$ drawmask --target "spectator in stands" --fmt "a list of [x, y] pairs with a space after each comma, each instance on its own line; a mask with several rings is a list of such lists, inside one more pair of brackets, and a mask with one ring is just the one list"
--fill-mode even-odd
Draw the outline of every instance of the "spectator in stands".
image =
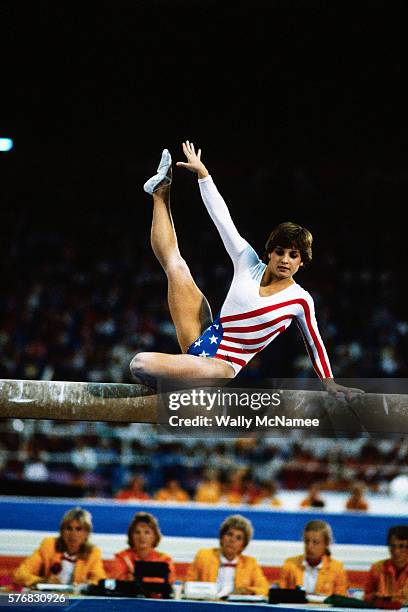
[[219, 535], [221, 547], [199, 550], [188, 570], [186, 580], [191, 581], [214, 582], [218, 585], [218, 596], [222, 597], [232, 593], [267, 595], [269, 588], [267, 580], [261, 568], [255, 558], [241, 554], [252, 538], [253, 528], [249, 520], [240, 515], [231, 515], [221, 525]]
[[342, 563], [332, 559], [330, 549], [333, 539], [331, 527], [327, 522], [319, 520], [312, 520], [305, 525], [303, 536], [304, 540], [304, 554], [286, 559], [281, 572], [280, 581], [281, 588], [294, 589], [298, 587], [304, 588], [306, 592], [328, 596], [332, 594], [347, 595], [347, 576]]
[[154, 497], [158, 501], [169, 501], [184, 502], [189, 500], [189, 496], [187, 492], [182, 488], [178, 480], [173, 478], [169, 478], [166, 483], [166, 486], [160, 489], [157, 492]]
[[84, 489], [82, 494], [85, 494], [86, 488], [86, 472], [73, 464], [70, 470], [69, 480], [69, 484], [80, 489]]
[[71, 460], [73, 465], [77, 467], [82, 471], [87, 471], [92, 472], [97, 468], [98, 464], [98, 460], [96, 452], [94, 448], [93, 448], [87, 443], [85, 438], [79, 437], [75, 439], [75, 448], [71, 452]]
[[255, 501], [258, 497], [259, 493], [259, 489], [258, 485], [254, 480], [251, 471], [247, 470], [242, 479], [242, 503], [251, 504], [257, 503]]
[[245, 500], [243, 498], [244, 489], [243, 482], [246, 471], [246, 469], [237, 469], [227, 474], [227, 481], [224, 488], [220, 501], [230, 504], [238, 504], [245, 503]]
[[365, 600], [375, 602], [376, 598], [389, 597], [401, 601], [402, 604], [408, 605], [408, 525], [399, 525], [390, 528], [388, 532], [387, 538], [390, 554], [390, 558], [376, 562], [371, 567], [367, 579], [365, 590]]
[[350, 496], [346, 502], [346, 509], [348, 510], [367, 511], [369, 507], [368, 503], [364, 496], [365, 490], [364, 484], [360, 483], [354, 483], [351, 487], [350, 492]]
[[260, 481], [256, 489], [256, 493], [252, 499], [248, 502], [254, 505], [257, 504], [269, 505], [275, 507], [281, 507], [282, 503], [280, 499], [276, 497], [277, 487], [275, 482], [271, 481]]
[[116, 554], [109, 573], [112, 578], [123, 580], [134, 580], [134, 566], [136, 561], [140, 561], [162, 562], [167, 563], [169, 567], [169, 582], [173, 582], [175, 578], [175, 571], [173, 561], [169, 555], [155, 550], [161, 539], [161, 533], [157, 520], [151, 513], [139, 512], [134, 515], [128, 529], [128, 542], [129, 548]]
[[221, 493], [221, 487], [216, 470], [206, 470], [203, 476], [202, 481], [198, 484], [195, 495], [195, 501], [205, 503], [216, 503], [220, 501]]
[[41, 457], [39, 450], [34, 448], [28, 454], [28, 456], [24, 464], [23, 474], [23, 478], [28, 481], [35, 482], [44, 482], [48, 480], [49, 475], [49, 471], [46, 464]]
[[7, 448], [0, 442], [0, 477], [2, 477], [6, 467], [7, 466], [8, 452]]
[[133, 500], [131, 499], [145, 500], [150, 499], [150, 495], [144, 490], [144, 478], [142, 474], [137, 474], [131, 479], [128, 487], [119, 491], [115, 496], [116, 499], [121, 500]]
[[82, 508], [77, 507], [70, 510], [63, 516], [60, 527], [60, 535], [56, 537], [48, 537], [43, 540], [38, 548], [30, 557], [26, 558], [14, 572], [13, 578], [16, 583], [28, 587], [32, 587], [41, 582], [56, 584], [98, 583], [99, 580], [105, 578], [105, 572], [102, 564], [101, 551], [88, 540], [92, 531], [92, 518], [90, 513]]
[[320, 496], [320, 487], [318, 483], [314, 483], [309, 487], [307, 496], [301, 501], [300, 506], [302, 508], [322, 508], [325, 506], [325, 502]]

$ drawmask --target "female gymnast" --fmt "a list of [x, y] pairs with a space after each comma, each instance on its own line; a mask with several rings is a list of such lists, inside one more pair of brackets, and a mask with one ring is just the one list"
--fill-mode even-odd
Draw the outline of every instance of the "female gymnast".
[[228, 293], [218, 317], [213, 320], [209, 303], [194, 281], [187, 264], [180, 253], [170, 208], [170, 189], [172, 178], [171, 157], [167, 148], [163, 152], [157, 173], [145, 183], [144, 190], [153, 196], [153, 217], [151, 231], [151, 242], [154, 253], [165, 271], [168, 281], [168, 304], [182, 354], [175, 355], [142, 351], [135, 355], [130, 365], [131, 372], [137, 378], [147, 382], [157, 378], [195, 379], [234, 378], [254, 355], [263, 349], [295, 320], [298, 325], [314, 368], [327, 391], [333, 394], [345, 394], [349, 399], [357, 391], [335, 383], [326, 351], [318, 331], [312, 296], [292, 279], [299, 269], [312, 260], [312, 234], [306, 229], [291, 222], [279, 224], [272, 232], [267, 242], [263, 262], [236, 229], [226, 205], [201, 159], [201, 149], [196, 153], [194, 143], [187, 141], [182, 145], [187, 161], [176, 164], [197, 174], [201, 196], [209, 214], [215, 224], [234, 266], [234, 276]]

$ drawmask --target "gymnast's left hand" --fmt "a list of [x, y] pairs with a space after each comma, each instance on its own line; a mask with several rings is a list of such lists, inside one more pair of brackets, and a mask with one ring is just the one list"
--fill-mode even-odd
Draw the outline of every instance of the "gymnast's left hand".
[[188, 170], [197, 174], [199, 178], [204, 178], [209, 175], [208, 171], [205, 166], [201, 160], [201, 149], [196, 153], [194, 145], [192, 142], [187, 141], [182, 143], [183, 151], [187, 159], [187, 162], [177, 162], [176, 165], [188, 169]]
[[362, 389], [346, 387], [337, 383], [331, 378], [327, 378], [322, 381], [325, 388], [328, 393], [333, 396], [339, 399], [344, 397], [348, 400], [351, 400], [365, 393]]

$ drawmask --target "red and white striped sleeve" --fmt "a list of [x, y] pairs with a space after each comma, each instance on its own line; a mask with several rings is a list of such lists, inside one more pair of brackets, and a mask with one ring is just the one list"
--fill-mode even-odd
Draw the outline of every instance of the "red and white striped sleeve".
[[309, 293], [304, 292], [304, 297], [300, 301], [300, 311], [296, 318], [297, 324], [301, 332], [306, 348], [314, 369], [317, 375], [320, 379], [332, 378], [333, 376], [328, 356], [319, 331], [315, 314], [314, 302]]

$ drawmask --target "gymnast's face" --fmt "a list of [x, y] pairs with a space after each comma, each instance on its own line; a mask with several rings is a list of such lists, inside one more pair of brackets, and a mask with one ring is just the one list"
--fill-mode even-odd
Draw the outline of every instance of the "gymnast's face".
[[273, 277], [278, 280], [290, 279], [298, 270], [302, 265], [300, 250], [294, 247], [286, 248], [277, 245], [269, 255], [269, 262], [268, 266]]

